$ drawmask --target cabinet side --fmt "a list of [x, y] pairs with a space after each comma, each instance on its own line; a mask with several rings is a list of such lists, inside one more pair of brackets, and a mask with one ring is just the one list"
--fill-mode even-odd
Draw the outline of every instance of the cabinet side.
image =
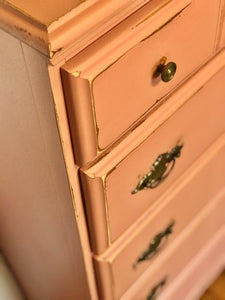
[[85, 265], [80, 233], [74, 211], [73, 201], [67, 176], [62, 149], [59, 136], [45, 58], [36, 51], [25, 45], [5, 32], [0, 31], [0, 71], [1, 75], [0, 128], [1, 145], [0, 152], [1, 169], [0, 174], [0, 241], [1, 249], [14, 272], [28, 299], [37, 300], [44, 299], [52, 300], [95, 299], [91, 296], [87, 276], [87, 266]]

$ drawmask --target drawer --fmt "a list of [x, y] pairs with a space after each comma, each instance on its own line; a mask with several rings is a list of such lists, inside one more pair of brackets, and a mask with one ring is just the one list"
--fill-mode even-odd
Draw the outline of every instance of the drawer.
[[[179, 274], [178, 278], [164, 290], [164, 292], [160, 294], [160, 298], [157, 300], [164, 300], [168, 299], [175, 300], [175, 299], [192, 300], [200, 299], [200, 298], [205, 292], [208, 288], [221, 274], [224, 270], [225, 266], [225, 224], [223, 224], [222, 228], [216, 230], [214, 234], [210, 238], [210, 242], [203, 246], [200, 251], [197, 252], [194, 258]], [[223, 190], [217, 199], [213, 199], [214, 201], [221, 198], [221, 197], [225, 197], [225, 190]], [[214, 216], [216, 220], [218, 216]], [[221, 212], [218, 213], [221, 215]]]
[[[77, 165], [82, 165], [91, 160], [117, 139], [125, 132], [131, 130], [133, 123], [146, 113], [151, 111], [155, 106], [160, 104], [162, 99], [184, 80], [190, 74], [207, 60], [214, 51], [217, 28], [217, 20], [219, 12], [220, 0], [193, 0], [191, 4], [186, 1], [176, 1], [152, 8], [157, 2], [153, 1], [136, 13], [110, 32], [79, 55], [75, 57], [65, 64], [62, 69], [62, 76], [67, 107], [76, 160]], [[166, 57], [168, 62], [175, 62], [177, 66], [176, 74], [171, 81], [165, 83], [159, 78], [152, 78], [162, 57]]]
[[[120, 148], [120, 158], [117, 152], [113, 153], [105, 157], [93, 166], [86, 169], [81, 169], [81, 176], [92, 242], [92, 246], [95, 253], [101, 253], [109, 246], [135, 221], [149, 208], [154, 206], [157, 202], [156, 201], [201, 153], [218, 136], [225, 130], [225, 123], [224, 119], [225, 103], [224, 98], [225, 88], [224, 83], [225, 69], [222, 69], [203, 87], [196, 89], [198, 90], [185, 104], [146, 139], [137, 141], [138, 137], [135, 134], [131, 140], [140, 146], [131, 149], [130, 143], [124, 144], [123, 148]], [[140, 191], [135, 194], [131, 193], [136, 187], [141, 178], [150, 171], [150, 167], [159, 155], [171, 150], [172, 148], [181, 143], [185, 144], [181, 150], [181, 156], [175, 160], [175, 165], [172, 171], [166, 179], [157, 187], [153, 189], [145, 189]], [[199, 76], [207, 73], [209, 69], [203, 68]], [[130, 152], [127, 156], [125, 151], [128, 146]], [[150, 131], [149, 127], [146, 132]], [[187, 82], [187, 90], [189, 85]]]
[[[175, 285], [181, 281], [186, 274], [181, 274], [185, 267], [187, 267], [186, 271], [189, 272], [189, 266], [197, 255], [200, 260], [199, 254], [201, 253], [205, 259], [206, 250], [216, 242], [220, 249], [214, 247], [214, 252], [218, 252], [221, 260], [220, 263], [224, 263], [224, 254], [222, 257], [222, 252], [224, 249], [224, 243], [222, 239], [218, 244], [218, 238], [224, 239], [224, 231], [225, 191], [224, 189], [212, 198], [210, 203], [198, 214], [191, 224], [191, 226], [186, 228], [180, 238], [171, 250], [166, 253], [159, 262], [147, 270], [144, 274], [119, 300], [150, 300], [146, 297], [151, 294], [152, 289], [165, 278], [167, 279], [165, 284], [157, 296], [157, 300], [178, 300], [182, 299], [189, 300], [196, 300], [196, 291], [201, 284], [202, 279], [211, 271], [210, 268], [213, 264], [212, 262], [216, 263], [217, 258], [212, 255], [207, 258], [215, 260], [204, 261], [203, 269], [197, 269], [192, 278], [187, 282], [187, 285], [183, 285], [183, 289], [177, 288], [177, 293], [171, 285], [174, 283], [174, 279], [176, 279]], [[172, 295], [168, 292], [171, 287], [173, 290]]]
[[[117, 243], [116, 247], [110, 249], [100, 256], [96, 256], [95, 263], [99, 281], [102, 288], [102, 295], [101, 299], [119, 299], [122, 295], [141, 275], [145, 270], [153, 268], [157, 273], [156, 279], [160, 273], [159, 279], [166, 275], [173, 276], [169, 273], [174, 272], [173, 268], [176, 270], [178, 262], [184, 264], [183, 254], [177, 253], [175, 257], [170, 259], [165, 267], [161, 262], [162, 257], [170, 254], [166, 253], [177, 243], [177, 239], [182, 238], [183, 230], [194, 218], [214, 197], [217, 193], [225, 187], [224, 182], [225, 171], [224, 167], [225, 163], [225, 132], [220, 138], [216, 140], [192, 166], [185, 173], [173, 186], [163, 198], [160, 204], [153, 211], [149, 211], [143, 220], [131, 228], [127, 234], [123, 242]], [[143, 257], [147, 257], [151, 247], [148, 247], [152, 241], [159, 242], [159, 246], [155, 248], [156, 252], [151, 250], [150, 259], [143, 259]], [[191, 242], [186, 251], [189, 255], [189, 250], [192, 246]], [[155, 236], [161, 233], [161, 241]]]

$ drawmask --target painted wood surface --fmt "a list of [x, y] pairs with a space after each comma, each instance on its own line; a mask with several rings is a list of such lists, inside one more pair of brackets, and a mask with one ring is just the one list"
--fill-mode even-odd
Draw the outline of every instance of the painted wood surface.
[[[49, 300], [90, 299], [90, 294], [84, 262], [83, 252], [73, 207], [73, 203], [67, 177], [57, 125], [47, 70], [46, 60], [35, 51], [4, 32], [1, 32], [1, 61], [0, 68], [1, 72], [0, 131], [1, 140], [0, 159], [1, 163], [0, 182], [0, 242], [1, 248], [25, 293], [28, 299], [36, 300], [43, 299]], [[85, 234], [85, 227], [82, 232]]]
[[[59, 1], [56, 6], [54, 1], [48, 0], [43, 2], [39, 1], [34, 1], [12, 0], [8, 1], [0, 0], [0, 27], [37, 49], [47, 56], [53, 62], [61, 60], [68, 56], [72, 56], [77, 53], [103, 34], [141, 7], [150, 1], [148, 0], [123, 0], [125, 1], [113, 0], [102, 1], [98, 0], [73, 0]], [[165, 3], [174, 2], [180, 2], [181, 0], [154, 0], [154, 2], [161, 2]], [[189, 2], [192, 0], [182, 0], [184, 2]]]
[[[208, 59], [213, 54], [215, 47], [215, 38], [217, 34], [217, 29], [220, 1], [215, 2], [208, 1], [207, 6], [204, 1], [193, 1], [193, 3], [176, 16], [179, 10], [175, 11], [165, 7], [154, 14], [155, 10], [150, 10], [144, 14], [151, 13], [151, 17], [145, 19], [134, 16], [123, 23], [82, 53], [68, 62], [63, 68], [66, 72], [62, 73], [64, 81], [66, 98], [72, 136], [74, 144], [76, 163], [81, 166], [90, 161], [102, 152], [107, 147], [119, 138], [124, 132], [129, 133], [129, 127], [147, 111], [150, 111], [162, 102], [163, 97], [172, 91], [185, 78]], [[167, 62], [174, 61], [177, 65], [177, 71], [171, 82], [165, 83], [158, 78], [153, 80], [153, 75], [163, 55], [167, 57]], [[155, 31], [151, 29], [155, 21], [159, 23]], [[82, 106], [82, 110], [76, 108]]]
[[[6, 1], [2, 1], [0, 2], [5, 2], [6, 5], [13, 10], [14, 10], [20, 13], [28, 18], [35, 20], [41, 24], [46, 24], [46, 27], [47, 26], [56, 20], [68, 13], [75, 8], [79, 6], [84, 2], [87, 2], [87, 0], [66, 0], [62, 2], [57, 2], [57, 6], [55, 1], [53, 0], [47, 0], [43, 2], [39, 1], [35, 1], [31, 0], [32, 1], [20, 0], [10, 0]], [[89, 1], [92, 2], [94, 1]]]
[[[224, 88], [223, 80], [225, 73], [224, 68], [215, 76], [202, 88], [200, 74], [196, 75], [198, 83], [196, 90], [192, 90], [193, 96], [185, 103], [180, 104], [182, 107], [173, 115], [168, 120], [160, 121], [159, 111], [156, 111], [159, 123], [159, 128], [149, 129], [149, 136], [144, 142], [139, 134], [136, 135], [135, 130], [132, 134], [136, 137], [137, 147], [130, 149], [126, 154], [126, 148], [122, 147], [120, 154], [120, 161], [117, 163], [118, 156], [113, 156], [109, 159], [106, 157], [93, 166], [88, 169], [83, 169], [81, 175], [83, 187], [83, 191], [85, 198], [90, 231], [92, 240], [92, 245], [94, 252], [100, 254], [118, 238], [148, 207], [154, 204], [156, 200], [163, 192], [167, 190], [170, 186], [201, 153], [218, 136], [225, 130], [224, 115], [225, 106], [221, 92]], [[176, 164], [173, 170], [166, 180], [158, 188], [143, 190], [132, 196], [131, 192], [136, 186], [141, 178], [148, 172], [151, 166], [159, 154], [169, 151], [179, 143], [184, 143], [184, 147], [181, 151], [181, 157], [177, 159]], [[201, 70], [209, 75], [207, 71], [210, 66], [206, 67]], [[167, 101], [168, 107], [172, 107]], [[180, 97], [180, 101], [185, 100]], [[187, 82], [187, 88], [190, 82]]]
[[220, 275], [205, 292], [199, 300], [207, 300], [214, 299], [221, 300], [225, 299], [225, 271], [220, 274]]
[[[149, 268], [145, 273], [121, 298], [121, 300], [142, 300], [149, 294], [154, 285], [161, 281], [163, 276], [168, 275], [168, 284], [156, 299], [163, 300], [177, 300], [181, 299], [190, 300], [196, 300], [210, 281], [206, 282], [209, 278], [212, 280], [212, 276], [217, 276], [224, 265], [224, 218], [225, 194], [224, 188], [215, 196], [186, 229], [170, 250], [162, 258], [155, 267]], [[170, 289], [171, 286], [172, 293], [167, 293]], [[209, 242], [209, 235], [211, 238]], [[215, 263], [216, 268], [213, 267]]]
[[[210, 80], [212, 76], [224, 66], [224, 51], [194, 76], [192, 72], [224, 46], [224, 0], [209, 1], [209, 5], [197, 0], [165, 0], [103, 1], [95, 0], [66, 2], [44, 11], [37, 1], [10, 0], [0, 2], [0, 26], [46, 55], [53, 65], [47, 65], [47, 60], [29, 47], [4, 33], [1, 34], [2, 44], [0, 68], [3, 74], [0, 114], [0, 132], [2, 144], [0, 151], [1, 166], [0, 179], [0, 244], [28, 298], [46, 300], [97, 299], [95, 280], [78, 175], [78, 168], [74, 161], [60, 75], [60, 67], [69, 59], [110, 30], [108, 34], [71, 60], [76, 82], [76, 96], [83, 100], [74, 107], [79, 113], [75, 116], [79, 123], [89, 121], [89, 125], [78, 128], [79, 139], [73, 145], [81, 157], [75, 156], [76, 162], [82, 165], [99, 155], [95, 161], [82, 169], [83, 187], [88, 200], [89, 222], [93, 238], [93, 247], [100, 256], [95, 256], [100, 290], [104, 299], [118, 298], [124, 293], [122, 300], [144, 298], [163, 273], [165, 267], [171, 268], [174, 257], [178, 258], [176, 267], [172, 271], [168, 287], [162, 295], [162, 299], [185, 299], [184, 288], [193, 287], [197, 295], [200, 290], [189, 273], [183, 283], [178, 274], [194, 255], [201, 264], [196, 252], [207, 243], [207, 233], [215, 233], [222, 225], [224, 205], [214, 211], [212, 203], [192, 222], [199, 225], [197, 231], [187, 224], [211, 197], [217, 206], [217, 198], [213, 197], [223, 184], [216, 176], [216, 170], [223, 174], [222, 164], [211, 162], [209, 153], [203, 163], [191, 169], [193, 175], [180, 175], [224, 129], [222, 96], [224, 77], [224, 71], [220, 71], [220, 75]], [[133, 124], [132, 129], [121, 121], [111, 125], [106, 113], [108, 108], [106, 96], [111, 95], [112, 104], [121, 89], [107, 88], [117, 76], [131, 97], [137, 97], [123, 79], [137, 72], [139, 79], [145, 79], [140, 76], [140, 69], [136, 62], [145, 47], [143, 62], [148, 58], [148, 48], [158, 55], [160, 50], [164, 51], [169, 37], [174, 37], [176, 48], [167, 51], [168, 59], [173, 59], [170, 53], [176, 53], [176, 60], [183, 62], [183, 69], [179, 70], [177, 78], [170, 87], [154, 85], [157, 97], [167, 95], [188, 76], [193, 76], [160, 106], [156, 105], [152, 111], [149, 104], [136, 115], [129, 114], [127, 109], [129, 102], [125, 102], [124, 120]], [[197, 143], [197, 152], [192, 151], [190, 146], [184, 152], [187, 163], [177, 168], [170, 180], [154, 196], [157, 201], [147, 209], [142, 205], [136, 216], [132, 216], [130, 204], [123, 203], [124, 188], [116, 190], [117, 183], [122, 184], [128, 170], [121, 171], [120, 166], [128, 161], [146, 142], [157, 134], [162, 129], [163, 143], [159, 135], [155, 140], [154, 151], [148, 157], [148, 168], [161, 151], [170, 150], [181, 137], [189, 137], [190, 144], [201, 139], [201, 145]], [[144, 230], [148, 222], [152, 221], [150, 233], [155, 234], [152, 225], [158, 230], [167, 225], [166, 219], [170, 214], [171, 203], [178, 205], [179, 199], [176, 193], [186, 199], [193, 193], [198, 195], [200, 200], [192, 210], [193, 196], [189, 204], [188, 214], [183, 218], [184, 206], [179, 216], [177, 209], [178, 229], [158, 258], [133, 275], [128, 266], [145, 245]], [[106, 130], [105, 139], [96, 144], [95, 118], [90, 101], [90, 81], [97, 83], [92, 92], [94, 97], [100, 99], [98, 108], [94, 112], [103, 117], [98, 129]], [[203, 266], [213, 267], [206, 262], [208, 257], [214, 260], [218, 268], [224, 264], [219, 251], [217, 261], [214, 249], [211, 256], [205, 256]], [[185, 187], [199, 174], [199, 186], [186, 192]], [[196, 106], [182, 114], [192, 95]], [[155, 222], [149, 216], [160, 211], [165, 218]], [[173, 123], [173, 119], [183, 126], [171, 125], [172, 135], [168, 134], [167, 124]], [[117, 99], [119, 106], [114, 110], [119, 117], [123, 95]], [[212, 178], [207, 177], [208, 172], [215, 175], [203, 192], [201, 187]], [[205, 96], [205, 102], [198, 106], [199, 95]], [[187, 246], [196, 240], [193, 248], [187, 253]], [[119, 137], [119, 142], [110, 147], [111, 142]], [[169, 186], [175, 178], [180, 190], [175, 185]], [[45, 7], [52, 4], [52, 0], [46, 0]], [[209, 19], [212, 23], [208, 31], [203, 25], [210, 24]], [[143, 175], [147, 171], [143, 168], [137, 172]], [[110, 207], [104, 197], [105, 191], [110, 203]], [[200, 223], [207, 214], [208, 222]], [[195, 116], [195, 122], [191, 123], [190, 115]], [[87, 148], [80, 149], [82, 143], [87, 144]], [[99, 147], [109, 147], [103, 153]], [[152, 38], [143, 40], [155, 32]], [[197, 35], [197, 29], [204, 34]], [[186, 61], [182, 56], [187, 52]], [[204, 232], [201, 240], [197, 237]], [[156, 45], [164, 45], [161, 50]], [[210, 269], [210, 277], [215, 271]], [[95, 184], [86, 184], [86, 180]], [[136, 283], [129, 287], [137, 279]]]
[[[224, 169], [225, 157], [225, 133], [218, 140], [214, 142], [206, 152], [185, 173], [170, 188], [165, 195], [160, 197], [160, 203], [151, 210], [148, 210], [148, 216], [140, 222], [137, 222], [138, 226], [131, 231], [128, 239], [124, 241], [117, 246], [100, 256], [96, 256], [96, 267], [99, 278], [102, 294], [101, 299], [119, 299], [122, 295], [141, 275], [147, 268], [154, 269], [156, 265], [161, 263], [161, 258], [173, 245], [182, 233], [185, 227], [189, 227], [192, 221], [201, 210], [204, 210], [208, 203], [212, 202], [217, 193], [224, 188], [224, 179], [225, 173]], [[172, 234], [169, 237], [166, 245], [153, 259], [142, 262], [134, 268], [133, 266], [138, 257], [144, 252], [155, 235], [165, 230], [171, 221], [175, 221]], [[176, 267], [176, 262], [183, 257], [187, 253], [183, 253], [176, 257], [176, 261], [170, 259], [171, 265], [167, 271], [166, 267], [159, 268], [157, 273], [163, 278], [163, 273], [169, 272], [169, 278], [173, 277], [173, 273]], [[193, 252], [194, 245], [192, 243], [187, 247], [186, 252]], [[111, 278], [111, 284], [105, 282]], [[135, 299], [142, 299], [139, 295], [138, 298], [132, 297]], [[107, 288], [111, 285], [111, 291]]]
[[[173, 283], [160, 295], [161, 299], [181, 299], [178, 297], [182, 297], [186, 300], [195, 300], [200, 298], [206, 289], [217, 277], [224, 269], [225, 263], [225, 245], [224, 240], [225, 234], [225, 229], [224, 224], [221, 229], [217, 230], [211, 238], [210, 241], [201, 248], [186, 267], [181, 271], [179, 275]], [[218, 194], [218, 198], [224, 197], [224, 190]]]
[[[96, 135], [97, 130], [94, 125], [95, 121], [93, 113], [92, 101], [90, 93], [90, 84], [88, 80], [84, 80], [84, 78], [79, 78], [80, 70], [81, 69], [90, 62], [94, 69], [93, 71], [99, 73], [102, 69], [102, 64], [108, 66], [125, 52], [127, 51], [143, 38], [156, 30], [168, 21], [171, 16], [173, 16], [187, 5], [187, 3], [183, 1], [165, 5], [165, 3], [160, 1], [151, 1], [148, 5], [132, 16], [113, 30], [97, 43], [94, 47], [90, 47], [84, 52], [74, 58], [63, 67], [67, 72], [62, 71], [62, 75], [64, 86], [64, 92], [68, 101], [68, 114], [71, 120], [70, 124], [71, 132], [75, 154], [76, 164], [82, 165], [89, 160], [93, 159], [98, 149]], [[132, 29], [135, 24], [146, 19], [146, 20], [150, 19], [148, 26], [144, 26], [145, 31], [138, 29], [135, 35]], [[73, 105], [73, 99], [82, 100], [76, 102], [76, 105]], [[79, 151], [82, 145], [90, 145], [87, 147], [82, 147], [82, 151]], [[78, 78], [74, 78], [71, 73], [76, 77], [78, 74]], [[125, 44], [124, 39], [127, 39]], [[115, 49], [111, 52], [112, 48]]]

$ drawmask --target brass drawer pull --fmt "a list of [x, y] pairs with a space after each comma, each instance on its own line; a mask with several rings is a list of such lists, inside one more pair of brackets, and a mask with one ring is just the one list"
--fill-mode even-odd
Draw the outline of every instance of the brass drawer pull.
[[153, 77], [155, 77], [155, 78], [161, 75], [161, 79], [163, 82], [167, 82], [171, 80], [174, 76], [176, 72], [177, 67], [176, 63], [172, 62], [165, 64], [167, 59], [168, 58], [164, 57], [160, 60], [160, 64], [157, 67], [156, 71], [154, 72]]
[[145, 251], [141, 254], [133, 265], [134, 268], [141, 262], [152, 258], [162, 249], [165, 244], [166, 243], [162, 244], [162, 240], [166, 237], [165, 242], [167, 241], [168, 235], [170, 235], [172, 232], [173, 227], [175, 223], [174, 220], [165, 230], [155, 236], [150, 243], [147, 250]]
[[153, 189], [154, 188], [155, 188], [169, 175], [173, 168], [175, 163], [175, 159], [179, 157], [181, 153], [181, 150], [183, 146], [183, 143], [182, 145], [178, 145], [175, 147], [169, 152], [164, 153], [159, 155], [155, 161], [152, 165], [150, 169], [150, 172], [143, 176], [141, 180], [138, 183], [136, 187], [131, 193], [134, 194], [141, 190], [149, 188]]
[[158, 295], [160, 290], [163, 288], [166, 283], [166, 280], [168, 279], [164, 278], [160, 283], [155, 286], [147, 297], [146, 300], [156, 300], [157, 295]]

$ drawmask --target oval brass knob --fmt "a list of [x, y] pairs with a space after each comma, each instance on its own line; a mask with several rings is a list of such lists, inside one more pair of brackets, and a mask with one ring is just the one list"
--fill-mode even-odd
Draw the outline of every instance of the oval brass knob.
[[156, 70], [153, 76], [154, 77], [159, 77], [157, 76], [161, 75], [161, 79], [163, 82], [167, 82], [171, 80], [174, 76], [176, 72], [177, 67], [176, 63], [172, 62], [165, 64], [167, 59], [166, 57], [163, 57], [161, 60], [159, 65], [158, 65]]
[[176, 63], [173, 62], [169, 62], [169, 63], [165, 65], [162, 69], [161, 74], [161, 79], [163, 82], [167, 82], [171, 80], [174, 76], [176, 72], [177, 66], [176, 67]]

